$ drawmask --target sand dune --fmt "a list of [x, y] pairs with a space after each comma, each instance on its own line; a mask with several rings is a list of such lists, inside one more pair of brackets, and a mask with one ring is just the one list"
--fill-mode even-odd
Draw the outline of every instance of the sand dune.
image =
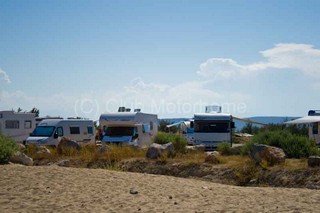
[[[238, 187], [213, 183], [197, 180], [163, 176], [109, 171], [101, 169], [88, 169], [64, 168], [55, 166], [39, 167], [29, 167], [17, 165], [5, 165], [0, 167], [0, 212], [118, 212], [317, 212], [320, 208], [320, 191], [304, 189], [264, 188]], [[129, 189], [137, 190], [138, 194], [131, 194]]]

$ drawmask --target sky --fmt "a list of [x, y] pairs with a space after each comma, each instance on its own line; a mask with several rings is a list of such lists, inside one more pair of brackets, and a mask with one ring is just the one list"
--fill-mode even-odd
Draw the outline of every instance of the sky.
[[140, 108], [145, 112], [157, 113], [160, 118], [192, 117], [194, 113], [203, 112], [206, 105], [222, 105], [222, 111], [241, 117], [258, 116], [305, 116], [310, 109], [320, 109], [320, 23], [320, 1], [262, 0], [231, 0], [211, 1], [163, 0], [159, 1], [151, 0], [86, 1], [80, 0], [40, 0], [36, 1], [0, 0], [0, 110], [8, 110], [21, 108], [28, 111], [35, 107], [40, 109], [40, 116], [84, 117], [97, 120], [102, 112], [116, 112], [119, 106], [125, 106], [132, 109]]

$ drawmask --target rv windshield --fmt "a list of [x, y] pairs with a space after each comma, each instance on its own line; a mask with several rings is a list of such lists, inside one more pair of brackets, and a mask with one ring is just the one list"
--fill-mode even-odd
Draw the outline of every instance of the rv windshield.
[[118, 136], [133, 136], [134, 134], [134, 127], [108, 127], [106, 133], [107, 136], [112, 136], [110, 137], [115, 136], [113, 137]]
[[39, 126], [32, 132], [31, 136], [47, 137], [50, 137], [54, 131], [55, 127], [53, 126]]
[[216, 121], [195, 121], [194, 124], [194, 132], [198, 132], [215, 133], [226, 133], [230, 132], [229, 123], [230, 122]]

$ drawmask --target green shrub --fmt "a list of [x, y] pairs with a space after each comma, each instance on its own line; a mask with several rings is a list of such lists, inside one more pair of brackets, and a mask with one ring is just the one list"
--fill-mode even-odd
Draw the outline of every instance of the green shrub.
[[14, 154], [17, 150], [18, 152], [18, 147], [13, 139], [10, 138], [2, 135], [0, 135], [0, 164], [8, 163], [9, 160], [13, 153]]
[[292, 134], [291, 132], [285, 130], [281, 131], [277, 130], [275, 131], [261, 132], [254, 136], [250, 142], [244, 145], [241, 151], [242, 154], [248, 154], [253, 144], [264, 144], [281, 148], [289, 158], [295, 158], [308, 157], [311, 155], [319, 155], [320, 153], [314, 141], [309, 139], [305, 136]]
[[158, 132], [156, 136], [154, 137], [153, 142], [159, 144], [165, 144], [171, 142], [173, 142], [175, 139], [175, 134], [162, 132]]
[[249, 153], [254, 143], [252, 140], [246, 143], [242, 146], [240, 154], [243, 156], [245, 155], [249, 155]]
[[175, 152], [180, 153], [185, 153], [187, 144], [187, 139], [184, 137], [178, 134], [167, 133], [163, 132], [158, 132], [153, 141], [154, 143], [161, 144], [166, 144], [170, 142], [172, 143], [174, 148]]
[[180, 135], [175, 135], [174, 142], [173, 140], [173, 145], [175, 152], [180, 153], [184, 153], [186, 152], [187, 140], [186, 138]]
[[229, 143], [224, 142], [219, 144], [218, 143], [217, 149], [221, 154], [222, 155], [230, 155], [231, 153], [231, 147]]

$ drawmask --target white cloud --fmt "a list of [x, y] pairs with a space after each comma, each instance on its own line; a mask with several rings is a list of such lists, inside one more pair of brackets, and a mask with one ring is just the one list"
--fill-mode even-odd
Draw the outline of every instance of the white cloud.
[[200, 70], [197, 71], [198, 74], [204, 77], [219, 78], [232, 78], [239, 74], [245, 74], [247, 70], [247, 67], [239, 64], [235, 61], [231, 59], [225, 58], [210, 58], [205, 62], [200, 65]]
[[39, 108], [41, 116], [52, 115], [59, 115], [64, 117], [77, 116], [85, 117], [94, 119], [98, 119], [100, 114], [106, 112], [115, 112], [119, 106], [125, 106], [133, 109], [140, 108], [145, 112], [150, 112], [157, 113], [160, 118], [167, 117], [192, 117], [195, 112], [203, 112], [206, 105], [211, 104], [218, 104], [223, 105], [224, 112], [239, 113], [244, 113], [238, 111], [239, 103], [242, 106], [250, 100], [250, 96], [239, 93], [232, 93], [224, 92], [223, 95], [209, 88], [212, 85], [207, 81], [195, 81], [187, 82], [171, 86], [166, 84], [145, 83], [142, 79], [138, 78], [132, 81], [129, 85], [124, 87], [120, 90], [111, 90], [100, 93], [93, 92], [85, 94], [82, 94], [77, 97], [64, 94], [54, 94], [46, 96], [35, 96], [27, 94], [21, 91], [11, 92], [4, 91], [0, 96], [0, 109], [16, 109], [20, 107], [23, 109], [29, 110], [34, 107]]
[[11, 83], [10, 79], [6, 72], [4, 71], [0, 68], [0, 80], [2, 80], [8, 83]]
[[131, 85], [127, 86], [121, 91], [115, 92], [111, 91], [103, 97], [98, 98], [105, 101], [99, 105], [102, 106], [101, 112], [110, 111], [115, 111], [120, 106], [130, 107], [132, 109], [137, 108], [141, 108], [146, 112], [153, 112], [159, 114], [160, 117], [177, 117], [175, 116], [188, 117], [192, 116], [196, 112], [203, 112], [207, 104], [217, 104], [224, 105], [224, 112], [241, 113], [237, 109], [238, 105], [247, 103], [250, 99], [250, 95], [243, 94], [239, 92], [232, 92], [232, 93], [225, 91], [221, 95], [220, 92], [210, 88], [212, 85], [210, 81], [191, 81], [173, 85], [149, 83], [145, 83], [142, 79], [138, 78], [133, 80]]
[[13, 92], [4, 91], [0, 92], [0, 110], [7, 110], [16, 109], [20, 106], [23, 110], [30, 111], [34, 107], [39, 108], [40, 110], [41, 116], [52, 115], [52, 116], [61, 115], [67, 115], [74, 116], [73, 109], [75, 98], [62, 94], [54, 94], [46, 96], [34, 96], [18, 90]]
[[218, 79], [227, 79], [250, 75], [262, 70], [271, 69], [292, 69], [300, 71], [307, 76], [320, 78], [320, 50], [314, 48], [314, 46], [306, 44], [285, 43], [283, 44], [276, 44], [273, 48], [265, 50], [260, 52], [265, 59], [264, 61], [254, 63], [246, 65], [242, 65], [235, 61], [231, 59], [217, 58], [210, 58], [205, 62], [200, 65], [200, 68], [197, 72], [200, 76], [213, 78]]

